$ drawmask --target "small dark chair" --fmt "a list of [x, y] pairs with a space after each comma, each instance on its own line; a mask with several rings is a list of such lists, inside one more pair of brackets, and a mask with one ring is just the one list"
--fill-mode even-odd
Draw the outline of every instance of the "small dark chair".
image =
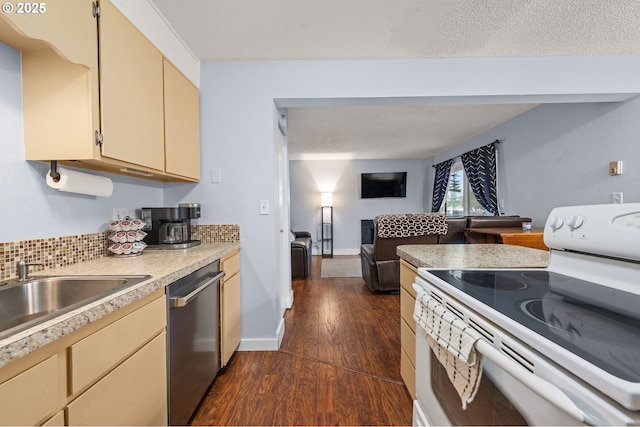
[[294, 239], [291, 243], [291, 264], [292, 278], [305, 278], [309, 275], [312, 253], [312, 241], [310, 232], [298, 231], [292, 231]]
[[447, 234], [447, 226], [446, 217], [442, 214], [429, 214], [400, 214], [380, 215], [374, 218], [374, 243], [361, 245], [361, 259], [363, 279], [371, 292], [387, 292], [400, 290], [400, 280], [399, 273], [400, 269], [399, 258], [396, 252], [397, 246], [411, 244], [437, 244], [440, 236]]

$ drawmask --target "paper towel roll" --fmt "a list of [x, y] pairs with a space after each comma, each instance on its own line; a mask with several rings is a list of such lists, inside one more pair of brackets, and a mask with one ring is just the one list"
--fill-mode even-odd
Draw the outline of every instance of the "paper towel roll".
[[113, 184], [110, 178], [94, 175], [58, 167], [57, 169], [60, 176], [59, 182], [55, 182], [51, 176], [49, 171], [46, 176], [46, 182], [49, 187], [62, 191], [104, 197], [111, 197], [113, 190]]

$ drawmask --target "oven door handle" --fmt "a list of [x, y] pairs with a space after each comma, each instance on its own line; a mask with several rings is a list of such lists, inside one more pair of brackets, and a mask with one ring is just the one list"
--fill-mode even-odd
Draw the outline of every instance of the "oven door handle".
[[206, 279], [193, 290], [189, 294], [181, 296], [175, 296], [170, 298], [170, 308], [178, 308], [186, 306], [192, 300], [201, 292], [209, 286], [214, 283], [221, 279], [225, 276], [225, 272], [221, 271], [212, 278]]
[[577, 407], [576, 403], [567, 396], [561, 389], [545, 380], [536, 376], [511, 359], [501, 353], [490, 344], [483, 339], [479, 339], [475, 344], [475, 349], [488, 359], [543, 398], [559, 408], [580, 422], [594, 425], [595, 421], [581, 410]]

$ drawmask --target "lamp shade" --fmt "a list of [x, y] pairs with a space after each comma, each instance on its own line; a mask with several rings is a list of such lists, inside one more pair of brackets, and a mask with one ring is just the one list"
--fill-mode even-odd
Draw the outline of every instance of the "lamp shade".
[[326, 207], [332, 207], [333, 203], [332, 192], [324, 192], [322, 193], [321, 194], [321, 206]]

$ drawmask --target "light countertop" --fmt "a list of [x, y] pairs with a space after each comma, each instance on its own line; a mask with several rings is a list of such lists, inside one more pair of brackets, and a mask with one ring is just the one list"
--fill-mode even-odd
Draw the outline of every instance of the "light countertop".
[[509, 268], [520, 267], [524, 268], [535, 267], [547, 267], [549, 260], [549, 252], [547, 251], [520, 246], [499, 244], [435, 244], [433, 245], [401, 245], [397, 247], [397, 254], [404, 260], [417, 267], [446, 268]]
[[33, 272], [31, 276], [77, 275], [150, 275], [151, 278], [126, 289], [120, 291], [13, 335], [0, 341], [0, 367], [14, 360], [24, 356], [77, 330], [83, 326], [93, 322], [166, 286], [208, 264], [240, 248], [240, 243], [204, 243], [195, 247], [182, 250], [146, 250], [141, 256], [130, 258], [117, 258], [111, 256], [63, 267]]

